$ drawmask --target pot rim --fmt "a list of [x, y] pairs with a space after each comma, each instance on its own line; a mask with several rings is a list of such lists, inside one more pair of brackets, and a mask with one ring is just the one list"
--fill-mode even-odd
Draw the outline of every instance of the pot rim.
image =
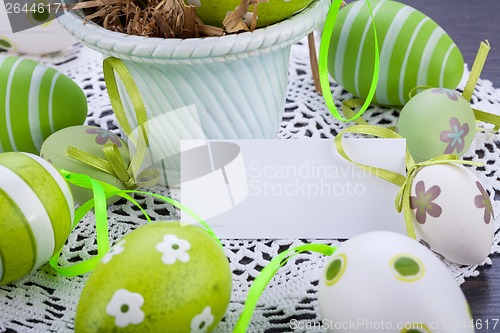
[[169, 39], [134, 36], [108, 30], [91, 21], [83, 25], [84, 16], [81, 10], [68, 12], [58, 18], [60, 24], [83, 44], [106, 55], [132, 61], [162, 63], [166, 62], [173, 63], [214, 62], [245, 58], [275, 51], [295, 43], [323, 23], [327, 15], [330, 4], [330, 0], [313, 0], [309, 6], [285, 20], [267, 27], [248, 32], [217, 37], [212, 37], [181, 39], [175, 38]]

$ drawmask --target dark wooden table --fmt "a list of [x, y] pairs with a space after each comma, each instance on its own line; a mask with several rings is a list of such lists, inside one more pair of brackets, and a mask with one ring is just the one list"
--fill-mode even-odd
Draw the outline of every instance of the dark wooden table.
[[[474, 61], [480, 42], [487, 39], [490, 43], [491, 49], [481, 77], [493, 82], [493, 86], [500, 88], [500, 25], [499, 21], [500, 7], [500, 0], [480, 0], [476, 1], [466, 0], [403, 0], [401, 1], [425, 13], [440, 25], [453, 39], [463, 54], [465, 62], [471, 66]], [[477, 322], [476, 332], [500, 332], [500, 255], [493, 255], [493, 266], [481, 268], [479, 277], [467, 279], [461, 287], [469, 302], [474, 317]], [[496, 190], [500, 193], [500, 189]]]

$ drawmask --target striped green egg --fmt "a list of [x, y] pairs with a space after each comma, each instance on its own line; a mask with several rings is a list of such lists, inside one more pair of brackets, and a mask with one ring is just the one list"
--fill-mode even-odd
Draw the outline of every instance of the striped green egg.
[[35, 155], [27, 153], [9, 152], [0, 154], [0, 285], [9, 283], [37, 269], [44, 264], [64, 245], [70, 232], [74, 215], [74, 205], [70, 190], [64, 179], [50, 163]]
[[[414, 87], [423, 85], [455, 89], [462, 78], [464, 67], [464, 61], [460, 51], [450, 37], [438, 24], [422, 13], [407, 5], [389, 0], [370, 0], [374, 16], [380, 53], [380, 70], [378, 84], [373, 102], [384, 105], [401, 106], [409, 100], [409, 93]], [[337, 83], [356, 96], [366, 98], [368, 94], [374, 69], [374, 39], [369, 10], [365, 0], [360, 0], [352, 3], [339, 11], [338, 19], [333, 32], [329, 52], [329, 72]]]
[[84, 92], [74, 81], [54, 69], [31, 60], [13, 56], [0, 56], [0, 152], [20, 151], [38, 154], [43, 141], [54, 132], [70, 126], [83, 124], [87, 114], [87, 101]]

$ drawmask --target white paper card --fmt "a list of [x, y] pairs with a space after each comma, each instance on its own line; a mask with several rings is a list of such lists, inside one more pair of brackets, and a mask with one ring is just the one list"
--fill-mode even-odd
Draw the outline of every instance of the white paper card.
[[[200, 142], [195, 140], [181, 140], [181, 202], [205, 220], [220, 238], [252, 239], [301, 238], [323, 239], [348, 238], [367, 231], [384, 230], [405, 233], [404, 216], [396, 212], [394, 201], [400, 187], [367, 172], [342, 158], [336, 150], [332, 140], [301, 139], [297, 140], [233, 140]], [[354, 161], [405, 174], [405, 162], [406, 144], [404, 139], [343, 139], [345, 151]], [[181, 221], [188, 223], [197, 223], [190, 215], [182, 212]]]

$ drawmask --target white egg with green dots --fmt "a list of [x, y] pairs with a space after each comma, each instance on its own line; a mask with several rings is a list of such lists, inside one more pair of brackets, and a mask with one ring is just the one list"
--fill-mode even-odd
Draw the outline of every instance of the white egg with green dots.
[[[58, 22], [55, 18], [55, 10], [62, 10], [62, 7], [55, 3], [51, 11], [47, 10], [48, 2], [41, 0], [37, 0], [30, 3], [5, 1], [0, 7], [0, 50], [5, 50], [18, 53], [39, 55], [52, 53], [64, 50], [77, 42]], [[9, 20], [17, 20], [16, 24], [26, 28], [25, 30], [13, 32]], [[25, 22], [18, 22], [23, 19]], [[23, 7], [25, 3], [27, 7]]]
[[43, 141], [54, 132], [70, 126], [83, 124], [87, 115], [87, 102], [86, 95], [78, 85], [68, 77], [52, 68], [29, 59], [13, 56], [0, 56], [0, 152], [20, 151], [38, 154]]
[[[385, 0], [371, 0], [380, 53], [380, 68], [378, 84], [373, 102], [385, 105], [402, 106], [409, 100], [409, 94], [412, 89], [421, 85], [455, 89], [460, 82], [464, 69], [464, 61], [460, 51], [450, 37], [438, 24], [422, 13], [411, 7], [395, 1]], [[366, 1], [358, 0], [351, 3], [339, 11], [338, 18], [332, 36], [332, 42], [329, 49], [329, 72], [338, 84], [357, 97], [366, 98], [370, 89], [374, 67], [374, 38], [370, 13]]]
[[430, 333], [432, 332], [451, 333], [463, 332], [472, 333], [475, 331], [470, 324], [472, 319], [468, 303], [460, 288], [445, 265], [422, 245], [407, 236], [391, 232], [378, 231], [359, 235], [345, 242], [332, 256], [327, 262], [320, 278], [318, 289], [318, 299], [322, 323], [327, 323], [331, 332], [343, 332]]
[[42, 266], [64, 245], [71, 231], [74, 215], [74, 206], [71, 192], [65, 180], [56, 169], [43, 159], [35, 155], [27, 153], [10, 152], [0, 154], [0, 285], [7, 284], [20, 278]]

